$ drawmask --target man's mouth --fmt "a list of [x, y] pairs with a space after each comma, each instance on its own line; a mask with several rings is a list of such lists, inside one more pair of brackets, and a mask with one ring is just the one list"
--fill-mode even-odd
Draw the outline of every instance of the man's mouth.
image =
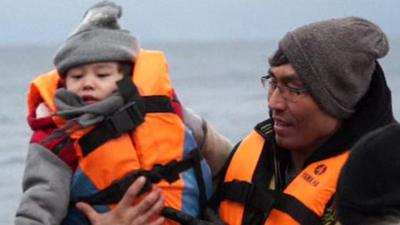
[[284, 119], [275, 117], [274, 119], [273, 117], [274, 123], [274, 129], [277, 134], [283, 134], [287, 132], [292, 126], [292, 124]]

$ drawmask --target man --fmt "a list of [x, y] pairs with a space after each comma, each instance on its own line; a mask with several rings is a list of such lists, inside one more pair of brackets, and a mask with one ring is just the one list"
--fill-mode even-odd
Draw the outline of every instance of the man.
[[225, 174], [217, 192], [220, 216], [224, 222], [231, 225], [238, 224], [334, 224], [336, 219], [333, 204], [338, 176], [349, 154], [349, 150], [358, 139], [368, 132], [394, 121], [391, 106], [391, 97], [381, 68], [376, 60], [387, 54], [388, 50], [387, 38], [380, 28], [365, 19], [349, 17], [316, 22], [299, 28], [286, 34], [279, 43], [279, 48], [269, 60], [271, 67], [267, 75], [261, 78], [262, 83], [267, 89], [269, 110], [271, 118], [255, 126], [254, 130], [236, 146], [227, 166]]
[[400, 224], [400, 163], [400, 153], [399, 149], [400, 143], [400, 124], [391, 124], [375, 131], [362, 138], [362, 140], [353, 148], [352, 153], [345, 165], [340, 176], [338, 187], [336, 203], [337, 207], [337, 213], [340, 224], [345, 225], [361, 224], [366, 225], [396, 225]]

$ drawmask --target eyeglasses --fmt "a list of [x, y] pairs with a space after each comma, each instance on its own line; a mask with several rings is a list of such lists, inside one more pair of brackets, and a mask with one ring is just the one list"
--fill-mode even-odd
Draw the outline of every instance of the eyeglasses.
[[261, 77], [261, 82], [264, 88], [267, 90], [268, 96], [271, 96], [274, 91], [278, 88], [279, 92], [280, 95], [287, 101], [292, 102], [296, 102], [300, 96], [306, 95], [308, 92], [307, 90], [303, 89], [290, 87], [285, 85], [280, 85], [276, 79], [270, 74]]

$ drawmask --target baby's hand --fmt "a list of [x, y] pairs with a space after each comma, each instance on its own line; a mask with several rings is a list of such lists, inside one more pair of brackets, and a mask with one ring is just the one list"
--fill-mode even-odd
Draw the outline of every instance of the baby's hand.
[[40, 103], [36, 109], [36, 118], [41, 118], [51, 116], [51, 112], [49, 108], [47, 107], [45, 103]]

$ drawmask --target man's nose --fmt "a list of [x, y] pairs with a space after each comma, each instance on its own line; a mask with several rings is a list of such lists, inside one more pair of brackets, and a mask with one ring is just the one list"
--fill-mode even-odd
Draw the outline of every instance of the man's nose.
[[284, 110], [286, 106], [286, 101], [283, 97], [278, 87], [277, 86], [274, 90], [269, 93], [268, 98], [268, 106], [270, 110]]

